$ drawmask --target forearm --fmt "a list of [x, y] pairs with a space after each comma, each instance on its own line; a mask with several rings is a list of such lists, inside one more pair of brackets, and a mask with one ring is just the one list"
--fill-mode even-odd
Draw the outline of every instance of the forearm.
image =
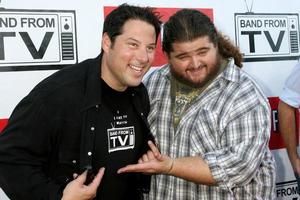
[[174, 159], [173, 165], [169, 173], [169, 174], [198, 184], [211, 185], [216, 185], [216, 182], [213, 177], [208, 165], [202, 158], [198, 157], [181, 157], [183, 158], [178, 158]]
[[295, 109], [287, 104], [281, 101], [280, 101], [278, 106], [279, 116], [280, 131], [283, 139], [285, 143], [289, 158], [293, 162], [298, 158], [297, 151], [297, 147], [296, 136], [295, 131], [296, 133], [295, 118]]

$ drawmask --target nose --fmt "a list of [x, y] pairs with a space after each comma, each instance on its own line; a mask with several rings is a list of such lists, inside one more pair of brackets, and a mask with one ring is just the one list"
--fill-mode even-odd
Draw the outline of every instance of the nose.
[[192, 56], [191, 66], [196, 69], [199, 68], [200, 64], [200, 60], [199, 60], [198, 56]]
[[147, 50], [147, 48], [140, 48], [137, 52], [136, 57], [138, 61], [142, 63], [146, 63], [149, 62], [149, 56]]

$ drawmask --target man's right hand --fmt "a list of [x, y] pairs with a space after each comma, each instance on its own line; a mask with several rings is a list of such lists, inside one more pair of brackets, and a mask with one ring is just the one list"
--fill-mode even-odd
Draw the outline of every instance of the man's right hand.
[[100, 168], [98, 173], [94, 178], [92, 182], [87, 185], [84, 184], [86, 180], [87, 176], [87, 171], [84, 172], [78, 176], [74, 180], [69, 183], [68, 183], [63, 192], [62, 200], [91, 200], [96, 197], [97, 189], [100, 184], [101, 181], [104, 174], [104, 168]]

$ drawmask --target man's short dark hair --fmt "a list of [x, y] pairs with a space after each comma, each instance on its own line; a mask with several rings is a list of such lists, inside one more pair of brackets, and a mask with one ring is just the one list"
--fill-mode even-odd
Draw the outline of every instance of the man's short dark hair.
[[156, 42], [160, 32], [161, 26], [160, 16], [159, 16], [158, 12], [155, 12], [153, 8], [147, 7], [142, 7], [125, 4], [123, 4], [119, 6], [109, 14], [106, 17], [104, 22], [103, 33], [107, 33], [109, 37], [112, 42], [113, 45], [115, 40], [115, 39], [118, 35], [122, 34], [124, 24], [129, 20], [140, 20], [145, 22], [153, 26], [155, 30], [156, 36]]

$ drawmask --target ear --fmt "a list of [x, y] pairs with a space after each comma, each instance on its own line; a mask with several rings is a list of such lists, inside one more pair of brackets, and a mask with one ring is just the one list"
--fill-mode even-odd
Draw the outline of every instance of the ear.
[[107, 33], [105, 32], [102, 36], [102, 48], [104, 52], [108, 52], [111, 47], [111, 41]]

